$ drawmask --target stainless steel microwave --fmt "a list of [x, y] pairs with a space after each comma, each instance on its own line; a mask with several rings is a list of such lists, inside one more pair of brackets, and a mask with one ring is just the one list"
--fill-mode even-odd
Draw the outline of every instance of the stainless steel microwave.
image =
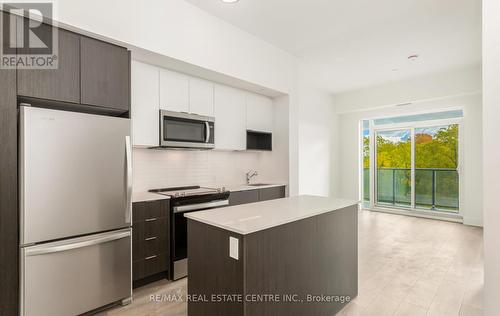
[[169, 148], [185, 148], [208, 149], [213, 149], [214, 145], [215, 133], [214, 134], [215, 121], [214, 117], [203, 116], [194, 114], [175, 112], [163, 110], [160, 110], [160, 147]]

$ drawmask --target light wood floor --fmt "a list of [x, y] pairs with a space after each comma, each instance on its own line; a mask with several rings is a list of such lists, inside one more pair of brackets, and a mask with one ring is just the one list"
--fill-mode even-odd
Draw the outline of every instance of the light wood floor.
[[[448, 222], [366, 211], [360, 211], [359, 222], [359, 296], [338, 314], [342, 316], [351, 315], [373, 316], [396, 315], [432, 315], [443, 316], [452, 315], [469, 316], [482, 314], [483, 269], [483, 248], [482, 229]], [[186, 294], [187, 279], [176, 282], [161, 281], [135, 291], [133, 304], [116, 308], [99, 315], [114, 316], [175, 316], [186, 315], [186, 304], [181, 302], [150, 302], [150, 295]]]

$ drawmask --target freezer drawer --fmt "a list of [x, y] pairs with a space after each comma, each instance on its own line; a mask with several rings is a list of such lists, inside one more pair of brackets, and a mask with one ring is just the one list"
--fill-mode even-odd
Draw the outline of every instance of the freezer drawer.
[[77, 315], [85, 312], [132, 296], [131, 285], [131, 233], [130, 229], [116, 231], [34, 246], [21, 249], [21, 316], [60, 316]]
[[131, 212], [131, 167], [130, 120], [122, 118], [110, 117], [21, 106], [20, 111], [20, 192], [21, 245], [26, 245], [92, 233], [96, 233], [130, 226]]

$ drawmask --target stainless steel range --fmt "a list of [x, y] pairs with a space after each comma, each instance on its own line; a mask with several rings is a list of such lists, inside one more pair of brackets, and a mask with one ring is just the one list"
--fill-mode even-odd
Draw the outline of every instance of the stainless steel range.
[[171, 246], [170, 275], [171, 279], [176, 280], [187, 276], [187, 220], [184, 216], [185, 213], [226, 206], [229, 205], [229, 192], [222, 188], [211, 188], [196, 186], [189, 186], [187, 187], [178, 187], [150, 190], [150, 192], [170, 196], [171, 218], [171, 225], [170, 229], [171, 241]]

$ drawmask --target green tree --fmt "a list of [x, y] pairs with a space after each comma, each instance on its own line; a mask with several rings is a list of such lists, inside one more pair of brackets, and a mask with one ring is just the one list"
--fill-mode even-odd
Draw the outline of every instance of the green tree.
[[[430, 135], [430, 141], [420, 142], [418, 140], [418, 135], [415, 149], [416, 151], [416, 168], [448, 168], [453, 169], [458, 166], [458, 125], [454, 124], [439, 129], [434, 135], [435, 136]], [[421, 135], [429, 135], [427, 134], [418, 134]]]
[[365, 168], [365, 169], [370, 167], [370, 141], [369, 136], [364, 136], [363, 139], [363, 168]]
[[[454, 124], [452, 125], [444, 126], [437, 131], [433, 135], [425, 133], [425, 129], [422, 129], [422, 133], [417, 132], [415, 136], [416, 140], [415, 149], [415, 168], [448, 168], [453, 169], [457, 167], [458, 163], [458, 125]], [[379, 135], [377, 138], [377, 168], [411, 168], [411, 140], [396, 142], [391, 141]], [[364, 166], [369, 168], [369, 142], [367, 137], [364, 137]]]
[[378, 135], [377, 138], [377, 168], [411, 168], [411, 141], [409, 140], [397, 142], [393, 142], [387, 139], [382, 136]]

